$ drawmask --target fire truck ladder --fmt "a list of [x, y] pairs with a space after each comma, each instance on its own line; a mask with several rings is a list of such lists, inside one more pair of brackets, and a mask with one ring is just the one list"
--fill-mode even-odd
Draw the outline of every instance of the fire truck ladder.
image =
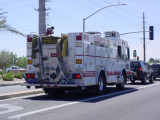
[[42, 36], [39, 37], [37, 36], [33, 39], [32, 46], [32, 59], [35, 59], [36, 57], [37, 51], [39, 54], [39, 64], [34, 65], [35, 67], [39, 67], [39, 72], [40, 70], [39, 75], [40, 81], [38, 82], [41, 82], [45, 80], [46, 79], [45, 76], [45, 72], [44, 74], [45, 69], [43, 60], [47, 60], [46, 59], [43, 55], [42, 46], [42, 40], [41, 42]]
[[42, 38], [41, 36], [39, 39], [39, 60], [40, 66], [39, 64], [40, 77], [40, 78], [42, 82], [45, 78], [44, 77], [45, 74], [44, 73], [44, 63], [42, 59], [43, 57], [42, 44], [41, 40]]
[[43, 66], [42, 68], [43, 64], [41, 60], [41, 57], [43, 53], [42, 52], [42, 48], [41, 41], [39, 36], [35, 35], [33, 40], [32, 43], [32, 60], [34, 61], [35, 58], [36, 60], [36, 54], [39, 53], [39, 63], [42, 63], [40, 64], [33, 64], [34, 67], [39, 67], [39, 72], [40, 70], [39, 74], [40, 80], [36, 82], [42, 82], [43, 78], [42, 80], [42, 74], [41, 76], [42, 72], [42, 70]]

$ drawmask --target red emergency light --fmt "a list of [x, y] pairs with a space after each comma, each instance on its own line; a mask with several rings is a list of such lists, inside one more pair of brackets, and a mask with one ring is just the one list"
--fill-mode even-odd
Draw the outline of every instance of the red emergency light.
[[81, 79], [81, 75], [79, 73], [77, 74], [72, 74], [72, 79]]
[[82, 36], [76, 36], [76, 40], [82, 40]]
[[32, 42], [32, 38], [30, 37], [28, 37], [27, 40], [27, 42]]
[[27, 79], [32, 78], [30, 79], [35, 79], [35, 74], [26, 74]]

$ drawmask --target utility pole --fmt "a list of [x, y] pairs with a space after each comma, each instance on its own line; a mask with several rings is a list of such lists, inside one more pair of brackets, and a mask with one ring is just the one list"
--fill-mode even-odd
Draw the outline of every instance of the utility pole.
[[45, 10], [46, 12], [45, 4], [45, 0], [39, 0], [39, 10], [38, 8], [39, 14], [39, 35], [44, 34], [45, 34], [46, 30], [46, 15]]
[[145, 41], [145, 14], [143, 12], [143, 46], [144, 52], [143, 50], [144, 54], [144, 62], [146, 62], [146, 54]]

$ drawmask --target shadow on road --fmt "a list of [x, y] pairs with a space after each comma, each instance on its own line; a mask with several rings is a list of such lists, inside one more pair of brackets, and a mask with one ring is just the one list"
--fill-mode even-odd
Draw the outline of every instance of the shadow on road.
[[157, 78], [153, 81], [160, 81], [160, 78]]
[[135, 83], [126, 83], [129, 85], [137, 85], [142, 86], [152, 84], [148, 82], [145, 84], [144, 84], [138, 81], [139, 82], [135, 81]]
[[23, 98], [26, 99], [42, 101], [63, 101], [76, 102], [74, 101], [83, 102], [89, 102], [93, 103], [109, 99], [123, 95], [131, 93], [136, 91], [139, 89], [134, 88], [130, 88], [128, 87], [127, 89], [127, 87], [120, 91], [121, 90], [118, 90], [114, 87], [108, 87], [104, 93], [100, 95], [96, 95], [96, 92], [94, 90], [90, 90], [84, 91], [80, 90], [68, 92], [64, 93], [66, 94], [53, 96], [48, 95], [34, 96], [36, 97]]

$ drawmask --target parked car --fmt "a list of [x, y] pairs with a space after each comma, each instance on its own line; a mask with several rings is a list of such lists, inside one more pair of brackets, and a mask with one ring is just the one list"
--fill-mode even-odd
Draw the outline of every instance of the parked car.
[[25, 72], [26, 70], [18, 66], [13, 66], [10, 68], [6, 68], [6, 72], [11, 72], [16, 73], [21, 72]]
[[154, 80], [158, 77], [160, 77], [160, 64], [152, 64], [151, 67], [153, 70], [153, 76]]
[[134, 83], [135, 83], [135, 80], [139, 80], [142, 81], [143, 84], [145, 84], [148, 79], [150, 83], [153, 83], [153, 71], [149, 65], [143, 61], [131, 61], [130, 63], [130, 67], [133, 74], [132, 73], [132, 77], [131, 82]]

